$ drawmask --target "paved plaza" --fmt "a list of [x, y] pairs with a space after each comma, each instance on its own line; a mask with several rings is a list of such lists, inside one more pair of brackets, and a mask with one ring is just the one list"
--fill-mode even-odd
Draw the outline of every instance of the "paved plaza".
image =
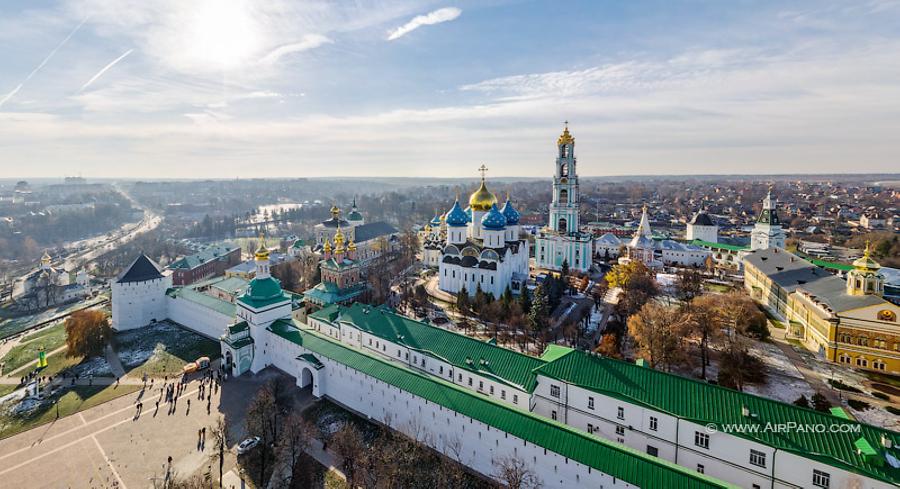
[[[211, 411], [207, 414], [207, 401], [198, 399], [200, 383], [197, 379], [188, 382], [171, 415], [164, 396], [156, 411], [156, 402], [160, 400], [160, 378], [151, 387], [0, 441], [0, 480], [5, 487], [100, 488], [116, 487], [123, 488], [153, 487], [155, 478], [160, 483], [165, 476], [168, 456], [173, 458], [172, 472], [184, 476], [205, 472], [213, 451], [211, 430], [218, 419], [224, 417], [229, 428], [229, 448], [240, 442], [246, 405], [261, 385], [274, 376], [284, 375], [275, 371], [264, 371], [259, 375], [230, 379], [212, 396]], [[299, 408], [309, 404], [311, 395], [306, 391], [297, 390]], [[198, 447], [198, 430], [207, 427], [207, 445]], [[234, 467], [236, 461], [232, 452], [226, 458], [225, 472]], [[143, 402], [143, 412], [138, 414], [137, 402]], [[217, 471], [217, 464], [213, 464], [213, 472]]]

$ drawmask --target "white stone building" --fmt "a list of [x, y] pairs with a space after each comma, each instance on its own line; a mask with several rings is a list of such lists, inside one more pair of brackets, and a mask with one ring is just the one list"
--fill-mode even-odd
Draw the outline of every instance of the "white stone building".
[[111, 285], [112, 301], [112, 328], [118, 331], [122, 331], [142, 327], [169, 317], [167, 306], [166, 291], [172, 286], [171, 279], [171, 274], [164, 275], [160, 266], [142, 253]]
[[479, 289], [498, 298], [509, 288], [513, 294], [519, 294], [528, 276], [529, 262], [528, 242], [520, 236], [519, 215], [508, 198], [502, 209], [498, 209], [496, 197], [486, 187], [483, 172], [487, 170], [482, 165], [482, 180], [479, 189], [470, 196], [468, 209], [464, 211], [457, 200], [446, 215], [446, 240], [441, 252], [438, 267], [439, 289], [455, 294], [465, 289], [470, 296]]
[[686, 241], [698, 240], [713, 243], [718, 243], [718, 226], [704, 209], [695, 214], [687, 225], [686, 230]]

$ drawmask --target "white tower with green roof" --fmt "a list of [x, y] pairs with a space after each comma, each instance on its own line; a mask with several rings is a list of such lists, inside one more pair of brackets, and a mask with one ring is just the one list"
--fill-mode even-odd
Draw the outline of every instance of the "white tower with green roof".
[[[259, 246], [255, 254], [256, 272], [255, 278], [251, 280], [244, 294], [238, 297], [236, 301], [236, 323], [246, 321], [252, 338], [264, 338], [266, 328], [277, 320], [291, 317], [291, 299], [282, 289], [279, 281], [271, 276], [270, 271], [269, 251], [266, 247], [264, 238], [260, 236]], [[254, 347], [254, 351], [252, 363], [250, 369], [254, 374], [266, 367], [269, 363], [266, 345], [257, 343]]]
[[751, 234], [751, 250], [757, 250], [773, 248], [785, 248], [785, 236], [777, 210], [777, 200], [773, 198], [770, 189], [763, 201], [763, 206], [758, 219]]

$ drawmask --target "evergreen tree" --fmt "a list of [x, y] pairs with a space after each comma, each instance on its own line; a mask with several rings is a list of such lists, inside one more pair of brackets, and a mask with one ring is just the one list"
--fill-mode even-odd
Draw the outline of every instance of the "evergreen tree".
[[537, 332], [540, 331], [545, 323], [549, 313], [549, 302], [548, 297], [544, 289], [544, 285], [542, 284], [535, 289], [534, 295], [529, 313], [528, 314], [529, 324], [533, 332]]
[[831, 406], [830, 402], [825, 398], [826, 397], [817, 391], [812, 397], [812, 404], [814, 409], [821, 412], [828, 412]]
[[569, 263], [567, 259], [564, 259], [561, 268], [560, 278], [564, 280], [567, 279], [568, 276], [570, 272], [570, 267]]
[[809, 408], [811, 407], [810, 403], [808, 399], [805, 395], [801, 395], [798, 399], [793, 402], [794, 405], [801, 407]]
[[461, 314], [466, 315], [468, 314], [470, 308], [468, 292], [465, 286], [463, 286], [457, 295], [456, 304], [457, 308]]
[[528, 288], [523, 285], [522, 290], [519, 297], [519, 303], [521, 307], [523, 314], [529, 314], [531, 309], [532, 303], [531, 294]]

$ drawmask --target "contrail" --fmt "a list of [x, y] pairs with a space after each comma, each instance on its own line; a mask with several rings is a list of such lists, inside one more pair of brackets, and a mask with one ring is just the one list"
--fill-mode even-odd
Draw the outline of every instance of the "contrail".
[[15, 88], [4, 97], [0, 102], [0, 108], [10, 99], [40, 70], [44, 67], [51, 58], [55, 55], [57, 51], [67, 43], [70, 39], [84, 24], [89, 19], [86, 17], [59, 43], [27, 77]]
[[104, 67], [98, 72], [89, 80], [81, 87], [80, 91], [83, 91], [99, 78], [107, 71], [117, 64], [119, 62], [132, 53], [133, 49], [130, 49], [123, 54], [115, 59]]

